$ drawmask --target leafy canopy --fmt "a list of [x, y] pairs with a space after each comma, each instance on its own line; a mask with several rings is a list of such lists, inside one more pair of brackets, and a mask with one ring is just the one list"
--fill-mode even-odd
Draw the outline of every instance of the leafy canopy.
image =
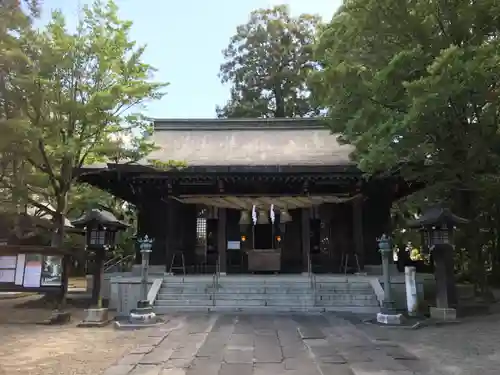
[[46, 28], [37, 33], [20, 34], [20, 43], [29, 59], [28, 70], [15, 76], [12, 92], [20, 115], [4, 124], [5, 136], [0, 141], [0, 149], [5, 152], [9, 151], [30, 168], [27, 177], [33, 193], [46, 195], [58, 212], [63, 213], [67, 210], [66, 200], [76, 177], [76, 169], [93, 162], [115, 160], [136, 160], [148, 153], [153, 146], [145, 141], [142, 135], [149, 130], [150, 123], [138, 112], [147, 101], [161, 98], [165, 84], [151, 81], [154, 68], [142, 61], [145, 46], [138, 46], [128, 37], [132, 22], [119, 20], [117, 6], [111, 1], [105, 2], [95, 1], [91, 7], [85, 7], [75, 33], [66, 29], [65, 19], [60, 12], [54, 12], [51, 21]]
[[236, 34], [231, 38], [229, 46], [223, 51], [225, 62], [220, 67], [220, 77], [223, 83], [231, 83], [231, 98], [225, 106], [217, 109], [217, 116], [238, 118], [253, 117], [303, 117], [314, 113], [316, 109], [311, 107], [307, 85], [307, 78], [316, 65], [313, 59], [313, 47], [316, 29], [320, 21], [319, 17], [302, 13], [299, 17], [292, 17], [287, 6], [278, 6], [270, 9], [261, 9], [251, 12], [249, 23], [238, 26]]
[[402, 2], [394, 0], [347, 0], [322, 32], [315, 52], [322, 69], [313, 76], [314, 95], [320, 105], [328, 109], [332, 129], [342, 132], [345, 140], [357, 147], [356, 158], [363, 169], [370, 172], [392, 168], [404, 161], [403, 172], [413, 173], [409, 166], [414, 162], [420, 164], [425, 163], [428, 168], [418, 170], [418, 176], [432, 182], [440, 181], [449, 186], [476, 187], [478, 174], [496, 173], [498, 162], [498, 99], [500, 71], [500, 46], [499, 37], [500, 3], [493, 0], [471, 1], [419, 0]]

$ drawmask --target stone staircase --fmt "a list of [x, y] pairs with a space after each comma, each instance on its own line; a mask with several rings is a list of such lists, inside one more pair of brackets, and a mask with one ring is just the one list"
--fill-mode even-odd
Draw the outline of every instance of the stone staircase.
[[176, 312], [202, 312], [206, 311], [235, 312], [303, 312], [348, 311], [366, 313], [374, 313], [379, 311], [378, 302], [369, 280], [361, 280], [351, 281], [333, 276], [325, 276], [317, 277], [313, 287], [309, 278], [301, 275], [265, 275], [259, 276], [251, 275], [241, 276], [221, 276], [214, 291], [213, 278], [210, 276], [166, 276], [155, 302], [155, 311], [159, 314], [164, 314]]
[[315, 299], [317, 308], [322, 308], [326, 311], [348, 311], [358, 313], [376, 313], [380, 311], [380, 306], [376, 295], [368, 279], [364, 278], [341, 278], [333, 276], [331, 277], [316, 277]]

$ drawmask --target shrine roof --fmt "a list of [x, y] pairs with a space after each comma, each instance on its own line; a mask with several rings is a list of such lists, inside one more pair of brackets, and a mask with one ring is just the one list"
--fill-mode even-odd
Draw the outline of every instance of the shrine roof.
[[164, 162], [173, 160], [185, 163], [189, 166], [233, 166], [237, 165], [256, 166], [276, 165], [283, 166], [350, 166], [355, 164], [350, 160], [350, 155], [354, 149], [351, 145], [341, 144], [338, 139], [339, 135], [331, 133], [321, 118], [299, 118], [295, 119], [154, 119], [154, 131], [152, 139], [158, 148], [146, 158]]

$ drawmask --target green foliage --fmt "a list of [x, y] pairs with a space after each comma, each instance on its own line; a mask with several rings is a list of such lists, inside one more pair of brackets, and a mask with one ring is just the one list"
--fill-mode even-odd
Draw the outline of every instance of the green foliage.
[[[17, 45], [27, 60], [25, 68], [13, 75], [9, 90], [12, 105], [17, 115], [2, 121], [2, 137], [0, 141], [0, 151], [9, 165], [11, 173], [4, 176], [3, 181], [9, 189], [33, 204], [43, 198], [54, 206], [54, 218], [62, 232], [62, 218], [68, 212], [68, 200], [73, 192], [77, 169], [85, 165], [100, 162], [137, 161], [149, 153], [154, 146], [143, 137], [150, 130], [150, 122], [139, 113], [148, 101], [161, 98], [166, 84], [153, 82], [151, 78], [155, 70], [143, 61], [144, 46], [138, 46], [129, 37], [131, 22], [118, 19], [118, 6], [112, 1], [95, 1], [92, 5], [84, 8], [75, 33], [68, 32], [63, 14], [57, 11], [53, 13], [51, 22], [43, 30], [36, 32], [30, 29], [17, 34]], [[20, 172], [14, 171], [22, 171], [22, 178], [15, 178]]]
[[[477, 182], [474, 176], [476, 172], [486, 173], [494, 171], [498, 157], [495, 151], [499, 144], [497, 135], [498, 107], [497, 82], [500, 75], [498, 29], [499, 4], [491, 1], [475, 2], [451, 2], [424, 0], [403, 3], [393, 0], [347, 0], [324, 31], [319, 41], [316, 55], [323, 69], [314, 76], [315, 96], [321, 105], [328, 108], [332, 128], [343, 133], [345, 140], [356, 145], [358, 153], [356, 157], [363, 169], [370, 172], [394, 167], [401, 162], [424, 163], [433, 167], [425, 169], [427, 180], [469, 187]], [[409, 167], [403, 166], [405, 172], [414, 172]], [[417, 172], [421, 178], [422, 169]]]
[[[362, 168], [369, 173], [396, 168], [405, 176], [427, 181], [437, 199], [447, 201], [455, 211], [473, 220], [457, 238], [458, 248], [467, 248], [477, 283], [483, 283], [486, 252], [477, 241], [483, 237], [482, 232], [491, 225], [481, 218], [493, 215], [498, 219], [498, 214], [492, 211], [492, 200], [487, 201], [483, 196], [498, 196], [499, 134], [499, 104], [500, 52], [499, 27], [500, 3], [491, 0], [473, 1], [416, 0], [404, 2], [393, 0], [347, 0], [323, 31], [316, 48], [316, 56], [322, 69], [312, 76], [313, 93], [318, 105], [328, 110], [332, 130], [342, 133], [344, 141], [354, 144], [358, 150], [354, 156]], [[419, 204], [428, 204], [431, 199], [418, 199]]]
[[307, 78], [316, 65], [313, 59], [313, 44], [315, 40], [316, 29], [320, 21], [319, 17], [306, 14], [295, 17], [291, 16], [287, 6], [278, 6], [271, 9], [261, 9], [251, 12], [249, 23], [238, 26], [236, 35], [232, 37], [229, 46], [223, 51], [225, 62], [221, 67], [220, 76], [223, 83], [231, 83], [231, 98], [225, 106], [216, 110], [219, 117], [247, 118], [286, 117], [303, 117], [316, 113], [316, 109], [311, 106], [307, 84]]
[[174, 169], [181, 169], [186, 167], [187, 165], [185, 162], [181, 161], [170, 160], [166, 162], [161, 161], [156, 159], [148, 159], [148, 163], [155, 168], [161, 170], [166, 171]]

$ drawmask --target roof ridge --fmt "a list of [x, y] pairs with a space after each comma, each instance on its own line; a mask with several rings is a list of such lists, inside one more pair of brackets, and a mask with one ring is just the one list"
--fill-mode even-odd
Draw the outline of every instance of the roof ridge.
[[322, 117], [314, 117], [309, 118], [252, 118], [230, 119], [208, 119], [204, 118], [196, 119], [153, 119], [154, 127], [155, 130], [194, 130], [254, 130], [277, 129], [293, 129], [297, 130], [326, 129], [327, 127], [326, 118]]

